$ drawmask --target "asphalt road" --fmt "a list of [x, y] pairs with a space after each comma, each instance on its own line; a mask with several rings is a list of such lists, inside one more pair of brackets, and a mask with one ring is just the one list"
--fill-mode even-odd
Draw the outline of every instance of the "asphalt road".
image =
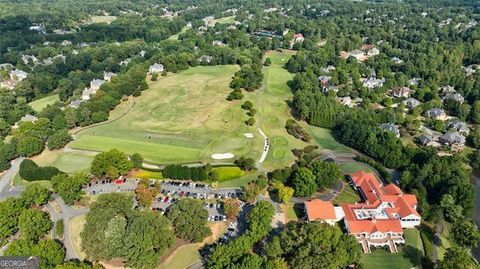
[[10, 197], [20, 195], [24, 188], [22, 187], [14, 187], [10, 186], [10, 182], [12, 181], [14, 176], [15, 176], [19, 169], [20, 163], [25, 159], [22, 157], [16, 159], [11, 161], [11, 168], [10, 168], [4, 172], [0, 179], [0, 201], [4, 200]]

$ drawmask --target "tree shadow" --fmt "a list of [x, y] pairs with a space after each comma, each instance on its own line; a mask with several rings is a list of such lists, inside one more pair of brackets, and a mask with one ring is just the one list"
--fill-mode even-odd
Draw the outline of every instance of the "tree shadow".
[[293, 205], [293, 209], [299, 220], [305, 218], [305, 208], [303, 203], [296, 203]]
[[420, 250], [412, 246], [406, 245], [408, 246], [404, 246], [402, 250], [403, 254], [403, 257], [408, 259], [411, 264], [416, 267], [421, 265], [422, 254]]

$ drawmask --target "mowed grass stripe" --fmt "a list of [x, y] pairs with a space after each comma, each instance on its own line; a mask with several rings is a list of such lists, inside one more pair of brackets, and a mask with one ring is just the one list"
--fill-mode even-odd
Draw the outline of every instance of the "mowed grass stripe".
[[82, 139], [74, 141], [71, 145], [72, 148], [99, 151], [107, 151], [113, 148], [116, 148], [128, 154], [132, 154], [137, 152], [141, 152], [144, 158], [156, 162], [167, 162], [190, 161], [196, 161], [202, 159], [200, 149], [170, 145], [152, 143], [142, 142], [126, 139], [88, 135], [83, 135]]

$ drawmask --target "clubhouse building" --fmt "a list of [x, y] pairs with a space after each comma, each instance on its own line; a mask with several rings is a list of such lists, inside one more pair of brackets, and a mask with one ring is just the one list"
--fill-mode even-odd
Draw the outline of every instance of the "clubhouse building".
[[362, 246], [363, 251], [366, 253], [371, 253], [371, 247], [387, 247], [393, 253], [397, 252], [397, 244], [404, 244], [403, 229], [408, 228], [413, 228], [421, 224], [421, 215], [416, 211], [417, 203], [416, 195], [408, 194], [404, 194], [400, 188], [393, 184], [383, 185], [374, 174], [360, 171], [349, 175], [349, 182], [362, 198], [362, 202], [351, 204], [342, 204], [336, 207], [330, 202], [327, 202], [316, 199], [304, 203], [308, 221], [320, 221], [333, 225], [342, 219], [344, 220], [345, 227], [348, 233], [353, 235]]

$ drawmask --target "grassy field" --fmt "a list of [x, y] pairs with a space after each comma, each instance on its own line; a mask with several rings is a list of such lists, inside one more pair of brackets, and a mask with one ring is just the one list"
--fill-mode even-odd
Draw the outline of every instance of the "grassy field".
[[[238, 66], [213, 66], [211, 67], [195, 67], [177, 74], [170, 75], [150, 84], [150, 88], [137, 98], [135, 107], [122, 118], [108, 124], [83, 130], [76, 135], [75, 141], [71, 143], [71, 148], [101, 151], [116, 148], [129, 154], [138, 152], [148, 161], [156, 163], [176, 163], [201, 161], [216, 162], [209, 157], [214, 153], [225, 153], [230, 152], [237, 156], [245, 156], [257, 159], [260, 154], [263, 142], [258, 134], [251, 140], [242, 135], [247, 132], [254, 133], [255, 129], [244, 124], [247, 117], [240, 107], [240, 102], [227, 102], [225, 98], [231, 90], [228, 86], [234, 72], [238, 70]], [[119, 115], [114, 109], [112, 115]], [[124, 111], [121, 105], [118, 109]], [[223, 162], [232, 160], [220, 160]]]
[[216, 175], [219, 182], [227, 181], [235, 179], [237, 179], [244, 176], [245, 172], [238, 167], [234, 167], [232, 166], [230, 167], [219, 167], [213, 168], [213, 170]]
[[320, 146], [321, 148], [335, 151], [343, 153], [347, 153], [352, 151], [351, 150], [350, 148], [336, 141], [332, 134], [331, 130], [314, 126], [309, 126], [311, 125], [303, 124], [304, 128], [309, 132], [312, 138], [312, 142], [313, 142]]
[[64, 225], [69, 225], [69, 232], [70, 240], [72, 243], [73, 249], [75, 253], [79, 258], [81, 260], [85, 259], [86, 255], [82, 250], [81, 247], [81, 239], [80, 234], [83, 230], [83, 228], [85, 224], [85, 219], [86, 215], [83, 215], [72, 218], [69, 223]]
[[163, 179], [163, 177], [162, 172], [150, 171], [139, 169], [141, 170], [137, 170], [131, 171], [129, 175], [132, 177], [136, 178], [153, 179]]
[[90, 21], [87, 22], [87, 24], [100, 23], [105, 23], [109, 24], [114, 21], [117, 17], [115, 16], [91, 16]]
[[36, 113], [41, 112], [47, 105], [51, 105], [55, 103], [56, 102], [60, 101], [59, 96], [56, 94], [54, 95], [47, 96], [37, 100], [30, 102], [29, 105]]
[[48, 189], [52, 189], [52, 187], [51, 182], [46, 180], [29, 182], [30, 181], [26, 181], [21, 178], [19, 173], [17, 173], [13, 178], [13, 185], [16, 186], [26, 186], [32, 184], [39, 184], [47, 188]]
[[235, 19], [235, 16], [230, 16], [228, 17], [224, 17], [215, 19], [211, 21], [210, 25], [214, 26], [214, 25], [218, 23], [221, 24], [229, 24], [234, 23]]
[[157, 269], [169, 269], [186, 268], [196, 262], [201, 258], [197, 250], [203, 245], [207, 243], [211, 243], [218, 239], [221, 235], [225, 233], [227, 229], [227, 226], [225, 222], [218, 223], [213, 223], [209, 224], [210, 228], [212, 231], [212, 235], [208, 237], [201, 243], [190, 244], [184, 245], [175, 250]]
[[359, 195], [357, 193], [353, 188], [353, 187], [348, 184], [349, 183], [344, 182], [344, 188], [342, 192], [334, 198], [333, 203], [339, 205], [337, 204], [348, 203], [354, 203], [359, 201], [360, 199]]
[[381, 249], [372, 249], [372, 253], [363, 255], [360, 261], [366, 269], [388, 269], [393, 268], [400, 269], [421, 268], [421, 258], [423, 254], [423, 248], [420, 233], [417, 229], [406, 229], [404, 232], [406, 242], [405, 246], [400, 249], [398, 253], [391, 253]]
[[241, 187], [245, 185], [251, 181], [257, 179], [260, 174], [260, 172], [253, 172], [255, 173], [250, 173], [245, 175], [242, 177], [236, 179], [220, 182], [219, 181], [218, 188], [237, 188]]
[[184, 26], [180, 32], [169, 37], [168, 40], [178, 40], [179, 35], [184, 33], [191, 27]]
[[443, 258], [446, 251], [451, 246], [450, 239], [450, 233], [452, 226], [452, 224], [445, 221], [443, 222], [444, 228], [440, 236], [440, 243], [438, 248], [437, 249], [438, 258], [441, 260]]
[[342, 170], [344, 174], [353, 173], [359, 171], [370, 172], [374, 172], [371, 167], [368, 166], [359, 162], [350, 162], [348, 163], [344, 163], [340, 165]]
[[257, 91], [253, 100], [254, 106], [258, 112], [256, 117], [259, 125], [270, 139], [271, 143], [270, 149], [264, 164], [264, 167], [268, 169], [282, 168], [293, 163], [296, 159], [290, 151], [295, 148], [303, 148], [308, 144], [288, 134], [285, 128], [286, 121], [291, 118], [290, 109], [287, 104], [287, 101], [292, 99], [293, 96], [287, 82], [293, 78], [292, 74], [282, 67], [295, 52], [291, 51], [278, 52], [274, 51], [266, 52], [266, 57], [271, 58], [272, 64], [263, 70], [264, 76], [263, 89]]
[[294, 203], [286, 203], [288, 204], [283, 204], [281, 205], [282, 209], [286, 216], [286, 220], [287, 222], [292, 221], [298, 221], [298, 217], [297, 214], [294, 209]]
[[32, 159], [40, 166], [52, 166], [56, 167], [62, 171], [68, 173], [73, 173], [73, 172], [89, 170], [91, 162], [95, 153], [89, 154], [81, 152], [73, 152], [53, 151], [45, 150], [43, 153], [33, 158]]

